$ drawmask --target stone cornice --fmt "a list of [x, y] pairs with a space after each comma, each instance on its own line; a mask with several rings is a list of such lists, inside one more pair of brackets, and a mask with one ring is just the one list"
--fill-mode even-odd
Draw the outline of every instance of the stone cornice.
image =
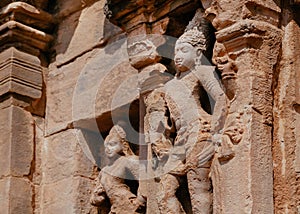
[[7, 1], [8, 5], [4, 6], [0, 4], [2, 7], [0, 10], [0, 101], [0, 107], [6, 107], [12, 105], [26, 107], [30, 106], [32, 101], [39, 99], [42, 95], [43, 81], [43, 77], [41, 63], [41, 59], [44, 59], [44, 54], [48, 52], [50, 48], [50, 45], [53, 40], [52, 32], [55, 24], [52, 15], [35, 7], [37, 6], [47, 2], [48, 1], [30, 1], [28, 5], [26, 2], [13, 2]]
[[106, 15], [109, 20], [114, 24], [124, 29], [128, 32], [136, 26], [145, 23], [151, 25], [167, 16], [168, 14], [173, 13], [176, 9], [181, 8], [181, 12], [185, 10], [184, 6], [190, 7], [196, 10], [196, 5], [200, 6], [200, 3], [196, 1], [192, 0], [166, 0], [168, 1], [157, 0], [145, 1], [147, 0], [127, 1], [111, 0], [107, 0], [106, 5]]
[[48, 13], [38, 9], [28, 4], [21, 2], [15, 2], [3, 7], [0, 11], [0, 23], [4, 23], [8, 21], [18, 21], [24, 24], [32, 27], [38, 29], [46, 31], [46, 32], [52, 29], [54, 25], [54, 20], [51, 14]]
[[243, 19], [249, 18], [257, 21], [261, 21], [269, 23], [275, 26], [278, 26], [279, 22], [279, 17], [281, 12], [281, 8], [273, 2], [266, 3], [266, 2], [259, 0], [246, 0], [245, 5], [242, 16]]
[[38, 55], [42, 52], [46, 52], [49, 48], [49, 45], [53, 39], [51, 35], [47, 33], [51, 31], [54, 25], [54, 21], [51, 15], [23, 2], [15, 2], [8, 5], [0, 10], [0, 43], [2, 50], [11, 47], [16, 47], [24, 51], [34, 55]]
[[16, 0], [1, 0], [0, 3], [0, 8], [10, 4], [13, 3], [23, 3], [21, 2], [25, 3], [30, 4], [35, 7], [39, 9], [44, 10], [47, 8], [48, 4], [48, 1], [50, 0], [20, 0], [17, 2], [14, 1]]
[[25, 44], [42, 51], [47, 51], [49, 47], [49, 43], [53, 40], [52, 36], [43, 32], [15, 21], [9, 21], [0, 26], [0, 45], [4, 45], [8, 43], [21, 43]]
[[253, 41], [258, 41], [264, 39], [264, 37], [267, 33], [271, 32], [275, 32], [279, 33], [279, 36], [281, 34], [280, 29], [270, 24], [263, 22], [251, 20], [244, 20], [239, 22], [238, 22], [229, 27], [225, 28], [221, 30], [216, 33], [216, 37], [217, 41], [224, 44], [226, 48], [229, 52], [231, 51], [240, 49], [244, 47], [259, 48], [258, 44]]

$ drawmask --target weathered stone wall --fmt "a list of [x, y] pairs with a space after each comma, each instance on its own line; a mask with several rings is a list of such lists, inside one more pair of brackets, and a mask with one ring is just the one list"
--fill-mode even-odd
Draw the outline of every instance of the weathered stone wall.
[[[87, 104], [83, 99], [84, 95], [78, 97], [82, 102], [76, 101], [76, 87], [80, 84], [79, 80], [84, 71], [84, 68], [95, 55], [101, 54], [104, 50], [105, 45], [113, 38], [119, 36], [122, 32], [106, 20], [104, 15], [103, 8], [105, 1], [59, 1], [56, 6], [56, 12], [54, 15], [57, 19], [56, 41], [53, 44], [53, 57], [49, 67], [46, 79], [46, 91], [47, 103], [45, 111], [44, 130], [44, 138], [41, 143], [40, 150], [41, 163], [40, 174], [39, 208], [35, 213], [97, 213], [96, 209], [91, 206], [89, 202], [90, 196], [94, 186], [94, 180], [97, 175], [97, 166], [94, 160], [84, 152], [85, 147], [82, 147], [81, 139], [78, 138], [79, 127], [73, 123], [81, 119], [95, 120], [96, 116], [85, 108]], [[88, 96], [88, 90], [99, 85], [91, 83], [92, 80], [86, 83], [82, 92]], [[111, 109], [106, 108], [97, 114], [102, 115]], [[99, 61], [96, 68], [101, 69], [101, 58], [98, 58]], [[92, 138], [93, 144], [99, 144], [97, 138]], [[78, 115], [76, 108], [81, 109], [81, 115]], [[98, 149], [93, 153], [98, 154]], [[93, 102], [96, 99], [91, 98]], [[79, 106], [74, 107], [77, 103]]]
[[[219, 162], [212, 173], [214, 188], [214, 213], [300, 213], [300, 59], [300, 32], [299, 1], [252, 0], [234, 1], [224, 0], [198, 1], [180, 0], [155, 3], [151, 1], [127, 2], [109, 0], [109, 8], [105, 8], [106, 0], [86, 0], [28, 1], [16, 2], [7, 0], [0, 2], [0, 45], [0, 213], [107, 213], [107, 207], [98, 211], [89, 201], [94, 187], [99, 168], [105, 165], [103, 139], [115, 123], [123, 119], [134, 133], [129, 140], [137, 144], [145, 142], [133, 129], [143, 132], [144, 99], [149, 91], [143, 92], [140, 83], [144, 81], [153, 70], [160, 72], [173, 66], [155, 52], [139, 58], [138, 44], [152, 44], [155, 50], [166, 42], [161, 35], [180, 36], [197, 8], [202, 6], [215, 31], [216, 39], [213, 49], [212, 61], [222, 76], [227, 95], [230, 99], [229, 115], [226, 124], [240, 124], [242, 140], [234, 145], [235, 157], [227, 162]], [[156, 202], [157, 184], [152, 177], [143, 188], [149, 192], [147, 213], [159, 213]], [[149, 158], [149, 147], [134, 149], [136, 154]], [[160, 36], [154, 38], [144, 37], [153, 33]], [[154, 85], [161, 85], [160, 80], [153, 81]]]

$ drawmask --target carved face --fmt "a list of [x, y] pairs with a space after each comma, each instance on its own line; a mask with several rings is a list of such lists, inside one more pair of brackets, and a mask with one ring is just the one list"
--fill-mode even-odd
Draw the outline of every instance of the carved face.
[[104, 142], [105, 150], [105, 152], [108, 158], [113, 158], [117, 155], [121, 154], [123, 150], [123, 145], [121, 141], [120, 143], [120, 139], [116, 138], [113, 138], [108, 141], [109, 142]]
[[185, 43], [177, 43], [175, 47], [175, 54], [174, 59], [175, 65], [178, 71], [180, 72], [184, 72], [192, 69], [195, 65], [195, 61], [197, 57], [197, 52], [196, 48], [191, 45], [192, 44], [187, 43], [183, 42]]

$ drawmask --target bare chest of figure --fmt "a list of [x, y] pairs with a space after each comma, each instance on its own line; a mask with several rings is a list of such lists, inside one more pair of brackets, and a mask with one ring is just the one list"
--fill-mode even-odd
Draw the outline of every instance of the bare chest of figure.
[[210, 116], [202, 109], [200, 101], [200, 90], [201, 86], [200, 82], [196, 76], [191, 72], [190, 72], [179, 78], [175, 78], [167, 83], [165, 86], [166, 99], [167, 105], [169, 109], [172, 120], [175, 121], [176, 127], [178, 130], [181, 126], [185, 126], [200, 118], [206, 118]]

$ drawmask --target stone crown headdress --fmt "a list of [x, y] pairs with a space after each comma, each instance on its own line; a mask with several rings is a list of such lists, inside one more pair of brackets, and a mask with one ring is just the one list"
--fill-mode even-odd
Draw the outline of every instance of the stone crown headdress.
[[134, 155], [134, 154], [129, 145], [129, 143], [126, 138], [126, 133], [123, 128], [119, 125], [114, 125], [110, 131], [108, 136], [105, 138], [105, 142], [109, 142], [111, 140], [115, 138], [118, 138], [123, 145], [123, 152], [125, 156], [130, 156]]
[[113, 126], [109, 133], [109, 135], [105, 138], [105, 142], [107, 142], [116, 137], [120, 140], [122, 141], [126, 141], [126, 134], [122, 127], [118, 125], [114, 125], [116, 126]]
[[205, 52], [210, 44], [210, 39], [211, 35], [209, 23], [203, 16], [204, 16], [204, 11], [203, 13], [202, 9], [198, 9], [195, 14], [195, 15], [186, 28], [184, 33], [179, 37], [176, 43], [188, 43], [197, 48]]

